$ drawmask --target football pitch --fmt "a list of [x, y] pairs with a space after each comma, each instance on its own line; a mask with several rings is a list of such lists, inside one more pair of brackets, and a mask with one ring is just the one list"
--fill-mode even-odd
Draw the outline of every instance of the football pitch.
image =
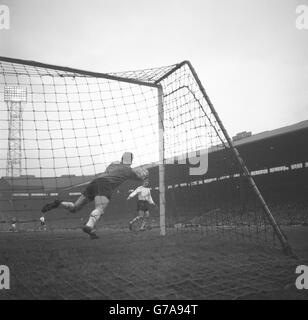
[[10, 290], [0, 290], [0, 299], [152, 299], [308, 299], [307, 290], [298, 290], [295, 286], [296, 275], [295, 270], [298, 265], [308, 264], [308, 227], [300, 227], [289, 227], [284, 230], [291, 244], [300, 258], [296, 260], [285, 256], [279, 251], [247, 242], [227, 240], [218, 236], [207, 236], [192, 232], [172, 232], [164, 237], [160, 236], [158, 230], [134, 233], [127, 231], [106, 228], [97, 232], [101, 239], [91, 240], [79, 230], [36, 232], [0, 232], [0, 265], [7, 265], [10, 270]]

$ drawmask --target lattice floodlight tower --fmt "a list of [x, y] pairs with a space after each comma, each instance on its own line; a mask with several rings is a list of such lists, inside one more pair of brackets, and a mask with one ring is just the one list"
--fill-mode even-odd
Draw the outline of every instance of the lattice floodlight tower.
[[15, 177], [21, 175], [22, 165], [22, 154], [21, 150], [22, 136], [22, 116], [23, 104], [26, 102], [27, 92], [25, 87], [15, 86], [4, 86], [4, 100], [7, 105], [7, 109], [9, 113], [8, 143], [7, 159], [6, 174], [7, 177]]
[[[252, 239], [261, 240], [278, 239], [285, 251], [290, 252], [290, 247], [262, 196], [243, 160], [231, 140], [190, 62], [186, 61], [175, 65], [136, 71], [106, 74], [2, 57], [0, 61], [0, 88], [9, 87], [20, 87], [27, 88], [27, 107], [21, 120], [21, 107], [15, 112], [18, 119], [18, 137], [23, 136], [22, 153], [22, 164], [17, 166], [24, 168], [25, 177], [34, 175], [41, 181], [40, 190], [46, 199], [64, 188], [77, 189], [103, 170], [110, 162], [120, 158], [123, 152], [132, 151], [134, 155], [134, 165], [143, 165], [154, 166], [150, 172], [151, 185], [160, 203], [159, 217], [161, 234], [165, 234], [169, 227], [195, 225], [206, 231], [214, 231], [220, 234], [240, 234]], [[207, 169], [198, 175], [190, 175], [187, 170], [190, 154], [206, 153], [208, 157]], [[0, 100], [0, 110], [1, 150], [8, 152], [6, 140], [10, 113]], [[30, 177], [24, 184], [25, 194], [33, 187]], [[20, 159], [20, 153], [13, 159]], [[48, 176], [48, 185], [44, 182]]]

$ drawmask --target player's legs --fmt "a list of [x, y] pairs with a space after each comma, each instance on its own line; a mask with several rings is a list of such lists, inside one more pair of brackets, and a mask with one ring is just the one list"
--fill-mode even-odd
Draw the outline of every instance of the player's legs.
[[83, 208], [86, 204], [90, 202], [90, 199], [86, 197], [86, 196], [82, 194], [77, 200], [75, 203], [71, 202], [67, 202], [61, 201], [59, 206], [67, 210], [72, 213], [74, 213], [78, 211]]
[[148, 225], [149, 215], [149, 211], [147, 210], [144, 212], [142, 226], [141, 224], [140, 230], [145, 230], [146, 228], [147, 223]]
[[104, 196], [99, 195], [95, 196], [95, 208], [90, 214], [89, 219], [86, 225], [83, 229], [83, 231], [90, 235], [91, 238], [97, 238], [97, 237], [94, 231], [94, 228], [96, 224], [97, 223], [104, 212], [109, 202], [109, 199]]
[[136, 224], [135, 231], [140, 230], [138, 231], [142, 231], [145, 230], [146, 220], [145, 222], [146, 216], [146, 211], [144, 209], [140, 209], [139, 211], [138, 209], [138, 214], [134, 219], [130, 221], [129, 225], [129, 229], [132, 231], [133, 230], [133, 226], [135, 223], [140, 221], [139, 228]]
[[131, 219], [131, 223], [133, 223], [141, 219], [143, 219], [144, 213], [144, 211], [140, 210], [137, 211], [137, 215], [132, 221]]
[[142, 210], [138, 210], [137, 212], [137, 216], [130, 221], [129, 224], [129, 229], [132, 230], [133, 224], [141, 219], [143, 219], [144, 211]]
[[47, 225], [45, 221], [44, 219], [44, 221], [40, 221], [40, 230], [47, 231]]
[[67, 210], [72, 213], [73, 213], [79, 210], [85, 205], [92, 200], [89, 199], [89, 198], [82, 194], [77, 200], [75, 203], [71, 202], [67, 202], [59, 200], [58, 199], [52, 202], [47, 204], [43, 207], [41, 211], [44, 213], [51, 210], [59, 207], [59, 206]]

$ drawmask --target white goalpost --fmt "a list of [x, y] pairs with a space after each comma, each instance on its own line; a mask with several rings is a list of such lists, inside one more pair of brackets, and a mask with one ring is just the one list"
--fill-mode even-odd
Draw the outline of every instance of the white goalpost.
[[158, 106], [159, 128], [159, 193], [160, 215], [160, 235], [165, 235], [166, 234], [165, 211], [166, 210], [165, 205], [166, 200], [165, 199], [165, 169], [164, 164], [165, 160], [164, 153], [164, 117], [163, 94], [163, 90], [162, 86], [158, 86]]

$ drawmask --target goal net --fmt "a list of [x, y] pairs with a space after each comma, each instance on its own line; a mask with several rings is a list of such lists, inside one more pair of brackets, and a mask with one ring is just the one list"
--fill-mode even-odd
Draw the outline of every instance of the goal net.
[[[106, 74], [1, 57], [0, 62], [0, 176], [1, 210], [2, 226], [15, 219], [25, 229], [35, 228], [43, 203], [58, 198], [75, 200], [87, 184], [111, 162], [120, 159], [123, 152], [130, 151], [134, 154], [133, 166], [146, 166], [150, 172], [150, 184], [154, 201], [159, 204], [159, 210], [152, 213], [153, 225], [159, 226], [162, 234], [170, 232], [199, 232], [205, 235], [217, 235], [244, 237], [257, 241], [280, 244], [288, 251], [288, 244], [237, 150], [234, 146], [191, 64], [186, 61], [176, 65], [128, 72]], [[127, 211], [136, 209], [126, 202], [128, 189], [138, 185], [126, 182], [114, 195], [105, 218], [128, 222]], [[54, 221], [54, 226], [65, 227], [79, 226], [87, 215], [84, 211], [72, 218], [65, 216], [61, 210], [55, 210], [47, 220]]]

